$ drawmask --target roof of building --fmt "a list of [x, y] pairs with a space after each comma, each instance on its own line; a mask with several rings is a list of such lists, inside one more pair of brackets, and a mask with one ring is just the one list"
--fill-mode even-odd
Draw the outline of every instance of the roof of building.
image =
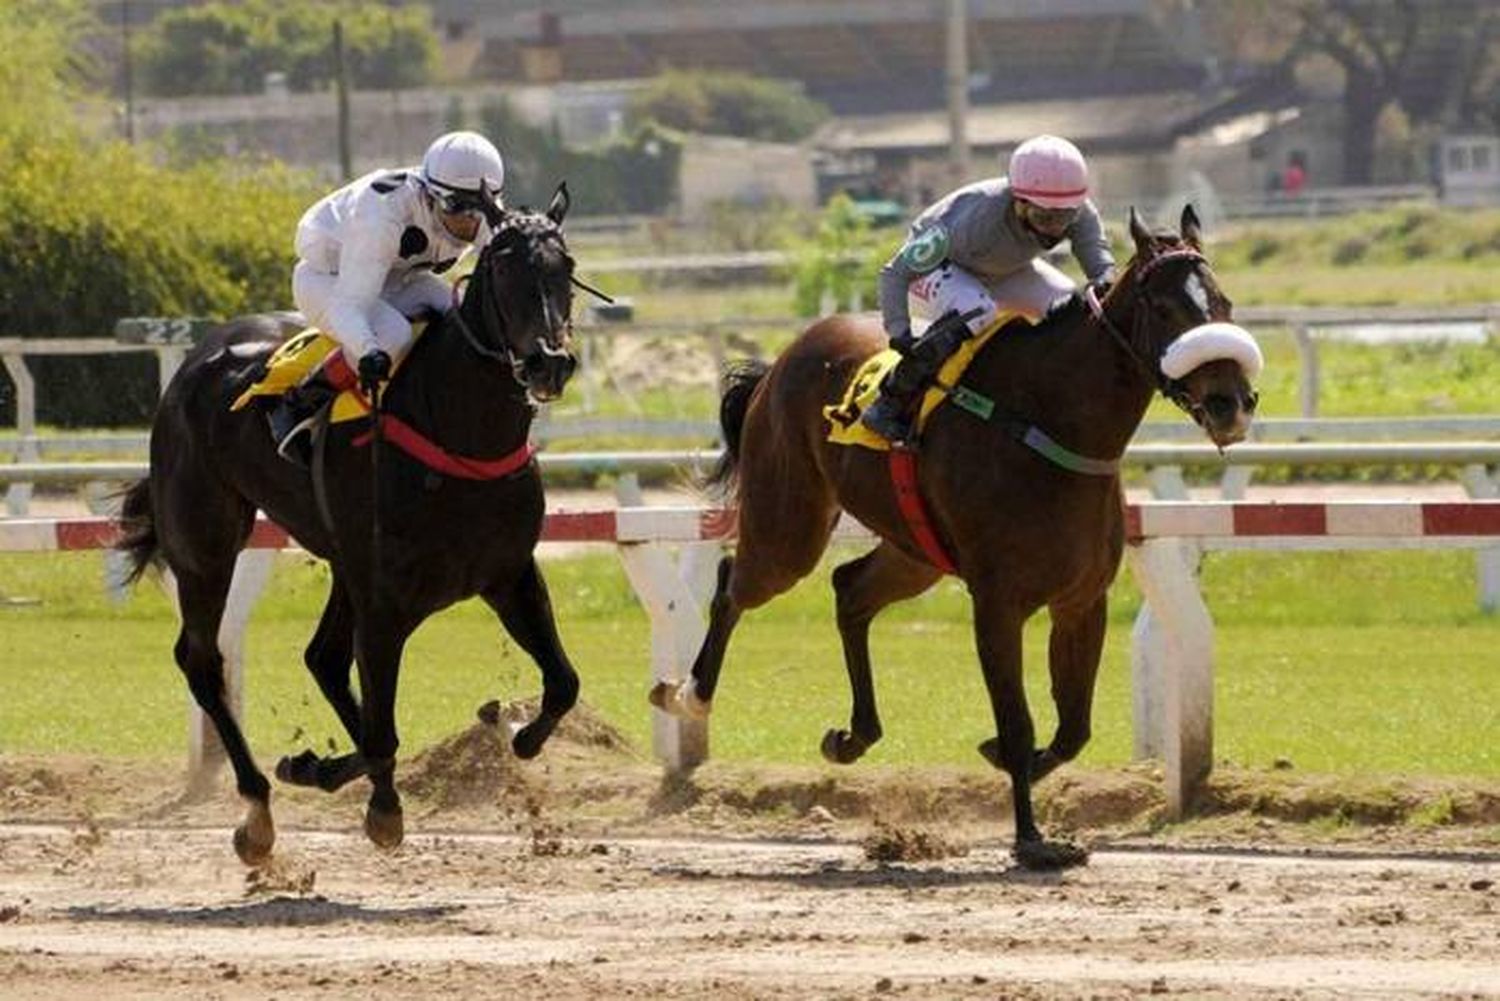
[[[1196, 91], [1173, 91], [1160, 93], [1006, 103], [972, 107], [967, 118], [968, 142], [975, 147], [1007, 147], [1039, 133], [1059, 134], [1089, 148], [1135, 148], [1149, 143], [1170, 141], [1220, 102], [1220, 96]], [[917, 151], [948, 146], [949, 121], [945, 111], [841, 117], [827, 124], [814, 139], [821, 148], [845, 152]]]

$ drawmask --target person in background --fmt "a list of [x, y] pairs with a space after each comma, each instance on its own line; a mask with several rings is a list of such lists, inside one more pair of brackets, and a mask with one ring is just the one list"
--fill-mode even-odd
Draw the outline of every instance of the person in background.
[[284, 395], [269, 417], [278, 452], [290, 460], [306, 464], [315, 417], [340, 392], [358, 384], [370, 393], [377, 392], [412, 341], [411, 318], [449, 310], [453, 286], [441, 277], [471, 247], [482, 248], [491, 236], [484, 209], [500, 206], [505, 171], [500, 153], [488, 139], [474, 132], [462, 131], [442, 135], [430, 144], [420, 166], [374, 171], [323, 197], [303, 214], [296, 233], [297, 262], [292, 281], [294, 300], [307, 321], [335, 339], [342, 346], [299, 385]]
[[[1044, 134], [1024, 141], [1010, 157], [1007, 175], [973, 183], [954, 191], [924, 210], [912, 224], [906, 243], [882, 269], [878, 286], [884, 329], [902, 359], [883, 381], [879, 397], [861, 417], [864, 425], [892, 442], [904, 442], [912, 433], [910, 413], [918, 394], [963, 341], [987, 328], [1001, 312], [1019, 313], [1034, 323], [1077, 290], [1073, 281], [1040, 257], [1067, 238], [1088, 282], [1102, 294], [1113, 280], [1115, 265], [1097, 208], [1089, 198], [1089, 173], [1082, 152], [1066, 139]], [[921, 336], [912, 334], [909, 298], [933, 321]]]
[[1307, 181], [1307, 167], [1305, 154], [1301, 151], [1295, 150], [1289, 154], [1287, 164], [1282, 173], [1280, 188], [1281, 193], [1288, 196], [1295, 196], [1301, 193], [1305, 189]]

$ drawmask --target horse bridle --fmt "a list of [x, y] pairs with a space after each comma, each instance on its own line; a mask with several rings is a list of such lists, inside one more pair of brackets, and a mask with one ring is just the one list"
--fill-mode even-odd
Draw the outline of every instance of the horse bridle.
[[[471, 349], [482, 357], [508, 365], [516, 382], [524, 386], [525, 358], [518, 356], [506, 335], [504, 314], [495, 307], [495, 324], [499, 332], [499, 349], [483, 343], [464, 318], [460, 306], [472, 274], [462, 277], [454, 283], [452, 305], [447, 315], [457, 326]], [[559, 318], [538, 274], [535, 278], [535, 286], [547, 330], [540, 343], [540, 348], [544, 356], [557, 357], [567, 354], [567, 344], [572, 328], [571, 317]], [[501, 256], [513, 253], [513, 247], [492, 251]]]
[[1161, 353], [1149, 361], [1138, 344], [1143, 344], [1142, 329], [1152, 312], [1151, 303], [1152, 297], [1145, 284], [1147, 277], [1164, 263], [1176, 260], [1186, 260], [1211, 271], [1206, 256], [1192, 247], [1178, 247], [1158, 254], [1136, 268], [1134, 280], [1139, 300], [1135, 307], [1131, 331], [1128, 335], [1107, 315], [1104, 305], [1091, 285], [1085, 288], [1084, 298], [1091, 314], [1116, 341], [1158, 391], [1201, 425], [1203, 421], [1203, 406], [1192, 400], [1183, 382], [1166, 376], [1161, 367]]

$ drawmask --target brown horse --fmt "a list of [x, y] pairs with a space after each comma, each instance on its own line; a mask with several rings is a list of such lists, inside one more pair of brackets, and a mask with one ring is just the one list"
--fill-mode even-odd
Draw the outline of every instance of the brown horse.
[[[922, 435], [920, 483], [932, 527], [972, 597], [977, 645], [998, 736], [979, 745], [982, 754], [1012, 781], [1017, 859], [1029, 868], [1061, 867], [1085, 862], [1087, 853], [1073, 844], [1045, 841], [1033, 818], [1031, 784], [1078, 753], [1090, 737], [1091, 702], [1105, 634], [1107, 590], [1117, 571], [1125, 538], [1124, 503], [1117, 463], [1158, 388], [1185, 409], [1220, 447], [1244, 438], [1257, 402], [1249, 381], [1259, 369], [1259, 351], [1248, 334], [1229, 323], [1231, 307], [1202, 254], [1198, 220], [1188, 207], [1177, 234], [1151, 234], [1131, 212], [1135, 256], [1103, 303], [1081, 295], [1034, 327], [1012, 324], [989, 341], [962, 377], [965, 388], [990, 398], [1006, 416], [983, 421], [955, 405], [938, 408]], [[714, 480], [726, 489], [737, 479], [739, 538], [736, 555], [722, 560], [707, 635], [687, 681], [657, 683], [651, 702], [673, 714], [702, 718], [709, 710], [729, 639], [740, 615], [790, 588], [817, 565], [842, 510], [881, 536], [878, 547], [834, 571], [837, 617], [854, 701], [850, 729], [828, 731], [821, 749], [831, 762], [851, 763], [881, 737], [868, 648], [869, 624], [886, 605], [925, 592], [943, 576], [919, 545], [898, 504], [885, 453], [828, 443], [824, 405], [837, 401], [857, 368], [887, 342], [875, 318], [841, 315], [815, 322], [769, 367], [754, 364], [729, 373], [720, 409], [727, 450]], [[1022, 679], [1022, 626], [1044, 605], [1051, 613], [1049, 668], [1060, 724], [1049, 746], [1037, 749]]]

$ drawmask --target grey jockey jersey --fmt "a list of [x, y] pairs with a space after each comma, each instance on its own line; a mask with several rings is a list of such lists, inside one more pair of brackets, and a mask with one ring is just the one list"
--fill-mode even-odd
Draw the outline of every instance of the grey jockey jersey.
[[[907, 242], [881, 270], [879, 285], [880, 307], [885, 328], [890, 337], [906, 332], [910, 326], [908, 291], [911, 283], [948, 261], [991, 286], [1047, 252], [1053, 246], [1027, 228], [1012, 208], [1013, 198], [1006, 177], [982, 180], [956, 190], [922, 212], [911, 226]], [[1065, 235], [1089, 282], [1109, 274], [1115, 265], [1096, 206], [1086, 199]]]
[[[379, 345], [370, 321], [371, 309], [387, 289], [398, 287], [416, 272], [441, 273], [450, 269], [472, 245], [449, 234], [412, 167], [405, 170], [379, 170], [366, 175], [320, 199], [303, 214], [296, 233], [296, 253], [308, 269], [335, 277], [326, 316], [330, 333], [358, 358]], [[473, 247], [484, 247], [492, 233], [482, 220]]]

